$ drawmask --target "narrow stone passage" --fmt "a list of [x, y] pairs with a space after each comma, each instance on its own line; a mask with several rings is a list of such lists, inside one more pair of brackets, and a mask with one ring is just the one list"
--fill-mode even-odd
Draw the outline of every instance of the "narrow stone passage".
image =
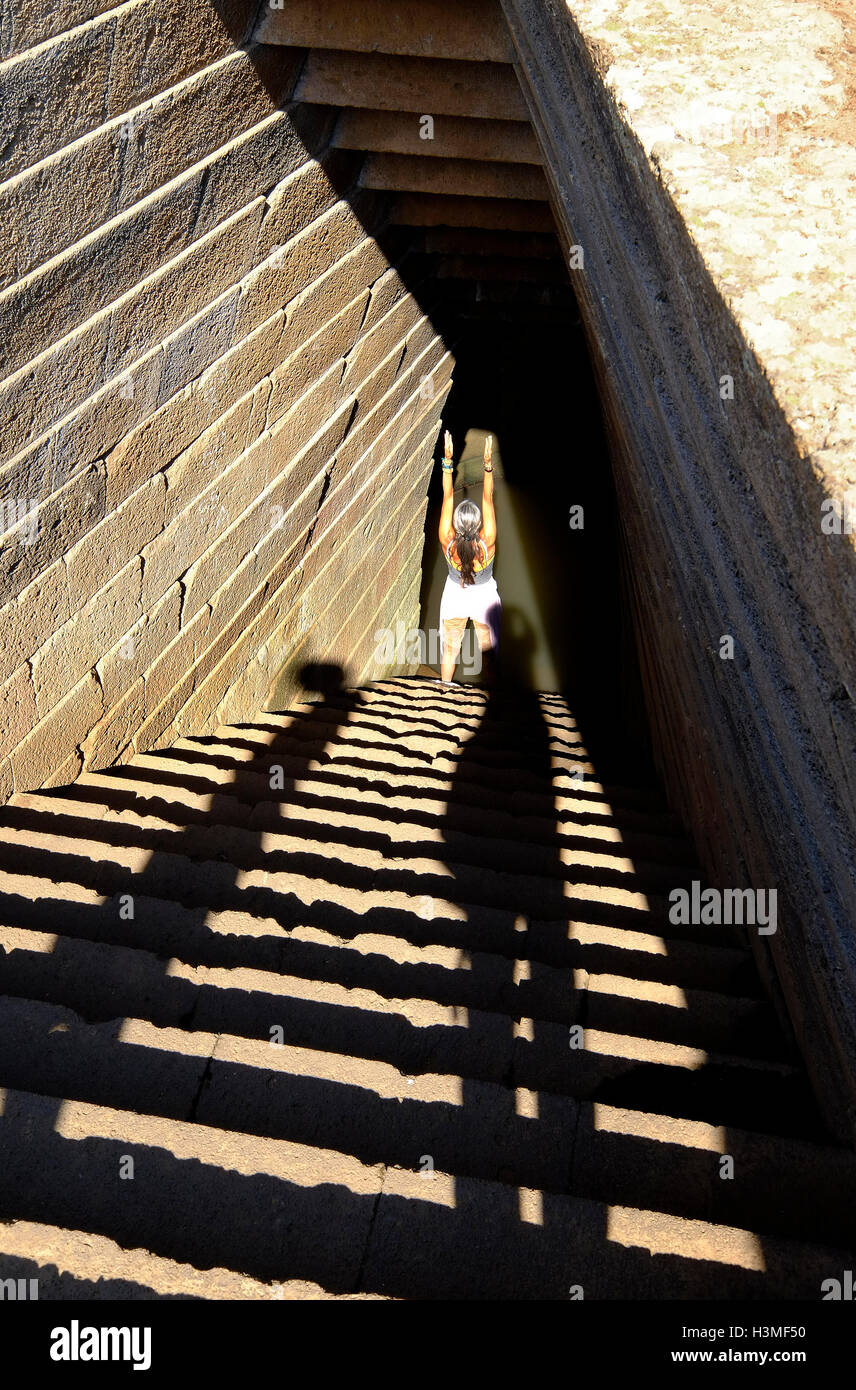
[[[0, 739], [0, 1294], [18, 1278], [52, 1298], [824, 1299], [823, 1284], [856, 1268], [856, 281], [855, 28], [841, 0], [665, 5], [658, 0], [211, 0], [175, 6], [151, 0], [10, 0], [0, 20], [0, 223]], [[389, 656], [392, 633], [436, 630], [444, 562], [437, 544], [438, 441], [454, 434], [458, 493], [480, 498], [483, 437], [496, 439], [497, 579], [504, 609], [499, 684], [440, 688], [420, 661]], [[703, 888], [746, 907], [737, 927], [678, 923], [671, 896]], [[775, 930], [757, 931], [763, 901], [777, 903]]]
[[[588, 1298], [816, 1297], [821, 1280], [847, 1266], [856, 1210], [856, 1160], [825, 1134], [801, 1066], [786, 1046], [745, 949], [723, 943], [723, 931], [669, 924], [667, 892], [699, 876], [692, 849], [655, 787], [602, 785], [561, 695], [442, 690], [426, 680], [382, 681], [176, 744], [53, 791], [17, 794], [0, 813], [4, 1000], [0, 1012], [0, 1083], [4, 1087], [0, 1189], [4, 1277], [39, 1277], [42, 1298], [201, 1297], [567, 1298], [575, 1286]], [[731, 1156], [740, 1181], [722, 1177], [724, 1156]]]

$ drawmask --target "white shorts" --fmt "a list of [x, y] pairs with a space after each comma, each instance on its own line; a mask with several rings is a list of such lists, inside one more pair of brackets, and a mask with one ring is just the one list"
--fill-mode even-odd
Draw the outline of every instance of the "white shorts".
[[447, 575], [441, 599], [440, 614], [440, 627], [443, 634], [443, 625], [447, 620], [469, 619], [490, 629], [492, 645], [495, 649], [499, 642], [501, 615], [501, 601], [494, 577], [482, 584], [463, 586], [457, 584]]

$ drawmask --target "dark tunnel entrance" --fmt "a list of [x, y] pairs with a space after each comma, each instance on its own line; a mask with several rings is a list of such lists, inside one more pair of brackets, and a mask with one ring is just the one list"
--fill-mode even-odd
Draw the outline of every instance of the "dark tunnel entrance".
[[[561, 322], [554, 312], [552, 321], [463, 318], [453, 334], [456, 367], [434, 458], [442, 455], [442, 430], [449, 429], [454, 439], [456, 501], [468, 496], [481, 502], [483, 441], [487, 432], [494, 435], [495, 499], [498, 532], [495, 573], [502, 600], [501, 672], [503, 681], [532, 690], [559, 691], [567, 696], [598, 764], [614, 780], [654, 777], [651, 751], [630, 615], [625, 603], [619, 519], [599, 401], [582, 327], [570, 317]], [[421, 600], [422, 630], [436, 629], [446, 569], [437, 536], [442, 490], [440, 466], [435, 467], [430, 483]], [[462, 660], [455, 675], [457, 680], [478, 682], [482, 676], [468, 672]]]

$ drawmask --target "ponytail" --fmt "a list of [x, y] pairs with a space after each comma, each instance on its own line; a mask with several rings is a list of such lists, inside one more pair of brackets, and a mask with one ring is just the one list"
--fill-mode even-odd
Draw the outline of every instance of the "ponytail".
[[454, 541], [461, 570], [461, 582], [463, 586], [470, 586], [474, 581], [474, 564], [478, 548], [482, 517], [479, 507], [469, 500], [465, 500], [456, 507], [453, 517]]

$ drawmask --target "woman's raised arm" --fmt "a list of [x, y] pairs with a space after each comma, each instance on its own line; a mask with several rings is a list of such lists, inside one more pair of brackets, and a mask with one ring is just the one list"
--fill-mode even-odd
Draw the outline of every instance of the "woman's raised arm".
[[449, 431], [445, 431], [444, 441], [445, 451], [443, 465], [443, 499], [439, 527], [439, 541], [445, 552], [454, 534], [452, 520], [454, 508], [453, 471], [454, 467], [452, 454], [453, 448], [453, 441]]
[[493, 497], [492, 435], [487, 434], [484, 445], [484, 471], [482, 509], [483, 520], [481, 538], [489, 551], [496, 543], [496, 520]]

